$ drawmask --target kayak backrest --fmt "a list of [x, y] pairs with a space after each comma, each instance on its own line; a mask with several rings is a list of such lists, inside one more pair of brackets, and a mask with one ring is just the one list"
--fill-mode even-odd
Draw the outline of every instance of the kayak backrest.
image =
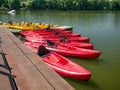
[[40, 45], [38, 49], [38, 55], [41, 56], [48, 54], [50, 51], [47, 49], [42, 45]]
[[51, 41], [47, 39], [46, 41], [48, 46], [54, 46], [55, 45], [54, 42]]

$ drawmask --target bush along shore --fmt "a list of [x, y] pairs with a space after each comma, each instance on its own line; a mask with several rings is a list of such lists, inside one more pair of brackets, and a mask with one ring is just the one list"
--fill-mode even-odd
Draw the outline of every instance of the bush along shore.
[[120, 0], [0, 0], [0, 9], [4, 9], [8, 10], [12, 9], [19, 10], [89, 10], [93, 11], [91, 10], [104, 11], [115, 11], [120, 10]]

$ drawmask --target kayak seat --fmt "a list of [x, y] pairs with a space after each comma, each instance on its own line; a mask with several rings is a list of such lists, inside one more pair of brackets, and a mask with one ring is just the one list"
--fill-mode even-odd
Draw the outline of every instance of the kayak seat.
[[55, 45], [54, 42], [51, 41], [47, 39], [46, 41], [48, 46], [54, 46]]
[[48, 59], [50, 58], [48, 56], [51, 54], [47, 53], [43, 55], [41, 55], [42, 58], [45, 57]]
[[42, 57], [48, 55], [50, 51], [47, 49], [42, 45], [40, 45], [38, 49], [38, 55]]
[[58, 36], [62, 33], [59, 31], [58, 31], [53, 34], [57, 36]]

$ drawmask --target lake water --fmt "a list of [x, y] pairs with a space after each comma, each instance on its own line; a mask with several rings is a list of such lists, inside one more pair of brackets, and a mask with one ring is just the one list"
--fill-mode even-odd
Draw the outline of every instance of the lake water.
[[100, 50], [102, 52], [100, 57], [97, 59], [84, 59], [69, 57], [68, 58], [77, 63], [83, 66], [89, 70], [91, 71], [92, 75], [89, 81], [83, 81], [67, 78], [64, 77], [64, 79], [68, 81], [76, 90], [120, 90], [120, 45], [120, 12], [91, 12], [71, 11], [28, 11], [24, 12], [24, 11], [19, 12], [18, 11], [16, 15], [11, 15], [4, 11], [5, 12], [0, 12], [0, 21], [5, 22], [12, 20], [17, 22], [24, 21], [30, 22], [32, 21], [36, 22], [51, 23], [61, 25], [68, 25], [73, 27], [73, 32], [76, 33], [81, 33], [82, 36], [85, 36], [90, 38], [91, 39], [90, 42], [91, 43], [93, 44], [95, 49], [98, 50]]

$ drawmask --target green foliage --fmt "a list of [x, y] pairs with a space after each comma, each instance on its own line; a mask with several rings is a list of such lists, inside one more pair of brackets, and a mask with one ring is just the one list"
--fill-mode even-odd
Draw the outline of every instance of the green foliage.
[[4, 0], [0, 0], [0, 8], [2, 5]]
[[20, 0], [13, 0], [11, 3], [11, 8], [17, 10], [21, 9], [20, 8]]
[[45, 1], [46, 0], [34, 0], [27, 6], [31, 9], [36, 9], [34, 10], [44, 9]]
[[114, 1], [116, 2], [112, 2], [111, 9], [114, 10], [120, 10], [120, 1]]
[[10, 8], [11, 0], [1, 0], [3, 1], [2, 6], [3, 7], [10, 9], [8, 8]]
[[107, 0], [0, 0], [0, 7], [4, 7], [18, 10], [21, 8], [24, 8], [32, 10], [99, 10], [97, 11], [106, 10], [120, 10], [120, 0], [115, 0], [111, 1]]

